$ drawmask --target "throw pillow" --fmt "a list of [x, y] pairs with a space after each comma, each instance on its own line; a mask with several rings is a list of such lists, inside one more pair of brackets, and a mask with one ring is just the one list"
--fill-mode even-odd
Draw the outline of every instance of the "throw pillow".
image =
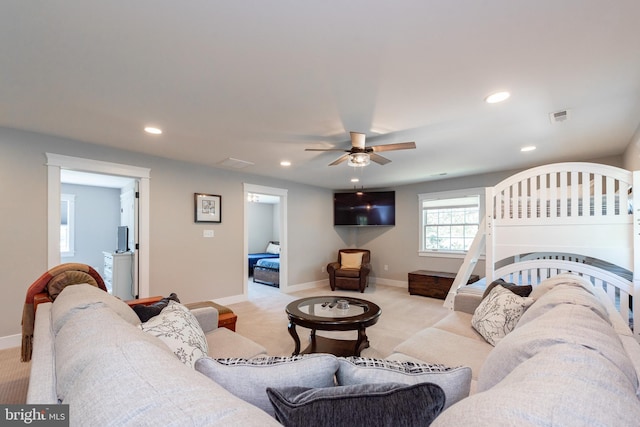
[[159, 315], [152, 318], [147, 322], [140, 324], [140, 328], [144, 331], [153, 335], [161, 339], [186, 366], [194, 367], [195, 361], [208, 355], [208, 345], [205, 335], [196, 318], [188, 309], [181, 304], [171, 300], [165, 308], [161, 311]]
[[271, 254], [280, 254], [280, 246], [271, 242], [270, 242], [267, 247], [265, 252]]
[[250, 359], [231, 358], [223, 359], [202, 358], [196, 362], [195, 369], [208, 377], [236, 396], [264, 410], [274, 416], [274, 411], [266, 392], [267, 387], [307, 386], [312, 387], [330, 387], [334, 385], [334, 375], [338, 368], [337, 357], [327, 354], [311, 354], [288, 357], [273, 356]]
[[503, 279], [498, 279], [490, 283], [487, 287], [484, 292], [482, 298], [486, 298], [490, 292], [494, 287], [499, 285], [522, 297], [528, 297], [531, 293], [534, 288], [530, 285], [518, 285], [504, 281]]
[[290, 387], [278, 389], [274, 388], [267, 388], [267, 393], [274, 408], [277, 420], [286, 427], [290, 426], [321, 427], [346, 427], [371, 425], [380, 426], [428, 426], [442, 411], [445, 400], [444, 392], [439, 386], [429, 383], [423, 383], [411, 385], [392, 383], [365, 384], [324, 388]]
[[399, 361], [358, 357], [339, 358], [339, 366], [336, 377], [339, 386], [362, 384], [383, 383], [392, 382], [406, 384], [414, 384], [429, 382], [440, 386], [446, 395], [445, 409], [455, 403], [469, 395], [472, 375], [471, 367], [457, 367], [453, 368], [438, 364], [415, 363], [408, 361]]
[[486, 298], [482, 300], [480, 304], [475, 311], [471, 321], [473, 328], [477, 330], [487, 342], [494, 346], [510, 332], [514, 329], [521, 316], [530, 305], [534, 302], [534, 298], [525, 298], [517, 295], [501, 286], [495, 286]]
[[341, 269], [360, 269], [362, 263], [362, 259], [363, 253], [361, 252], [351, 253], [341, 252]]
[[180, 304], [180, 301], [175, 293], [171, 293], [169, 297], [163, 298], [159, 301], [150, 305], [136, 304], [132, 308], [138, 316], [141, 322], [146, 322], [153, 317], [157, 316], [168, 304], [172, 300]]

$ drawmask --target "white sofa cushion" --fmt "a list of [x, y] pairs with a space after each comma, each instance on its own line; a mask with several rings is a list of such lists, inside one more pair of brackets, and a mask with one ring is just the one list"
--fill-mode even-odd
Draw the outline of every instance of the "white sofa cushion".
[[469, 366], [472, 371], [472, 378], [476, 379], [486, 358], [494, 347], [483, 340], [463, 336], [434, 327], [430, 327], [418, 332], [394, 348], [394, 352], [401, 353], [427, 363], [442, 364], [450, 366]]
[[[628, 426], [637, 425], [640, 418], [640, 406], [633, 387], [626, 376], [609, 361], [596, 352], [584, 347], [568, 343], [563, 343], [545, 349], [523, 362], [491, 389], [475, 394], [446, 410], [432, 423], [431, 427], [472, 426], [510, 427], [545, 426]], [[506, 341], [508, 337], [497, 346], [496, 350]]]
[[436, 384], [442, 388], [445, 393], [446, 399], [445, 408], [450, 406], [469, 395], [471, 380], [471, 367], [449, 367], [439, 364], [416, 363], [405, 361], [375, 359], [361, 357], [338, 358], [339, 366], [336, 376], [338, 386], [346, 386], [360, 384], [386, 383], [391, 382], [406, 384], [416, 384], [426, 382]]
[[[93, 426], [253, 426], [259, 427], [279, 425], [274, 419], [258, 409], [237, 398], [217, 384], [181, 363], [169, 351], [163, 351], [146, 341], [124, 343], [120, 346], [103, 348], [95, 357], [88, 361], [84, 369], [62, 403], [69, 404], [72, 425]], [[133, 328], [139, 335], [146, 335], [137, 328]]]
[[101, 303], [95, 303], [72, 313], [58, 333], [55, 339], [55, 356], [57, 396], [62, 400], [74, 388], [77, 380], [87, 368], [92, 361], [111, 348], [119, 347], [131, 342], [144, 341], [170, 354], [170, 350], [163, 342], [152, 336], [143, 333], [136, 327], [127, 322], [112, 310]]
[[58, 296], [53, 304], [51, 314], [53, 331], [57, 334], [58, 332], [73, 313], [79, 310], [83, 310], [88, 307], [95, 304], [101, 304], [111, 309], [115, 313], [132, 325], [137, 325], [141, 323], [134, 310], [121, 300], [98, 288], [87, 284], [78, 284], [71, 286], [66, 286]]
[[587, 307], [581, 305], [561, 304], [544, 313], [532, 321], [520, 326], [503, 339], [488, 356], [480, 373], [477, 388], [479, 392], [489, 389], [497, 384], [520, 364], [528, 360], [534, 355], [554, 346], [568, 344], [589, 349], [609, 361], [626, 376], [631, 384], [637, 389], [638, 383], [634, 367], [627, 355], [618, 336], [610, 324], [606, 322], [597, 314]]
[[273, 416], [274, 411], [266, 392], [267, 387], [278, 388], [292, 386], [319, 387], [330, 387], [335, 385], [334, 376], [338, 368], [338, 362], [335, 356], [327, 354], [311, 354], [289, 357], [282, 357], [272, 356], [249, 359], [240, 359], [236, 358], [222, 359], [202, 358], [196, 362], [195, 369], [208, 377], [238, 397], [258, 407]]
[[159, 338], [169, 347], [182, 363], [193, 368], [197, 360], [208, 355], [208, 345], [207, 340], [203, 331], [195, 316], [183, 305], [174, 301], [169, 301], [169, 303], [158, 315], [139, 325], [142, 330], [147, 333]]

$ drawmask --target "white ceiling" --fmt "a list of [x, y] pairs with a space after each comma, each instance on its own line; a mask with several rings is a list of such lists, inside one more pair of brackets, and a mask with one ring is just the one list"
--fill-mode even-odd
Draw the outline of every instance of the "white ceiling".
[[[380, 187], [450, 177], [526, 167], [556, 161], [591, 159], [623, 153], [640, 123], [640, 0], [449, 0], [244, 1], [194, 0], [113, 0], [98, 2], [67, 0], [60, 2], [4, 0], [0, 10], [0, 126], [34, 131], [181, 160], [215, 166], [231, 157], [252, 163], [241, 171], [337, 189], [351, 187], [350, 178], [358, 175], [364, 187]], [[382, 153], [393, 161], [385, 166], [373, 164], [357, 172], [345, 164], [327, 167], [340, 153], [304, 152], [305, 147], [349, 147], [348, 131], [365, 132], [368, 145], [415, 141], [418, 149]], [[509, 90], [513, 96], [503, 104], [488, 105], [482, 100], [495, 90]], [[551, 125], [548, 113], [570, 108], [571, 120]], [[161, 127], [165, 132], [157, 137], [141, 132], [147, 124]], [[537, 151], [520, 153], [521, 146], [537, 145]], [[279, 165], [281, 159], [293, 162], [287, 169]]]

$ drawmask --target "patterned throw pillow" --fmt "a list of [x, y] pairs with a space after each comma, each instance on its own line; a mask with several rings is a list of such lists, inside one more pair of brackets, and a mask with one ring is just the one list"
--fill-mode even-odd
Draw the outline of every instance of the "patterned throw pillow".
[[208, 344], [204, 333], [197, 320], [193, 314], [183, 305], [171, 300], [165, 308], [156, 316], [144, 323], [139, 325], [142, 330], [159, 338], [164, 342], [184, 364], [193, 368], [197, 360], [208, 355]]
[[408, 361], [399, 361], [359, 357], [351, 357], [339, 358], [339, 367], [336, 377], [339, 386], [360, 384], [386, 383], [391, 382], [406, 384], [416, 384], [426, 382], [436, 384], [444, 390], [446, 397], [446, 408], [469, 395], [472, 375], [471, 367], [449, 367], [439, 364], [416, 363]]
[[487, 296], [480, 304], [475, 311], [471, 321], [473, 328], [477, 330], [489, 344], [494, 346], [514, 328], [522, 315], [526, 310], [535, 300], [531, 298], [519, 296], [501, 286], [495, 286]]
[[231, 358], [221, 359], [203, 358], [196, 363], [195, 369], [210, 378], [236, 396], [274, 416], [274, 411], [266, 392], [267, 387], [282, 387], [295, 386], [318, 387], [334, 387], [334, 376], [338, 368], [337, 358], [329, 354], [311, 354], [288, 357], [272, 356], [249, 359]]

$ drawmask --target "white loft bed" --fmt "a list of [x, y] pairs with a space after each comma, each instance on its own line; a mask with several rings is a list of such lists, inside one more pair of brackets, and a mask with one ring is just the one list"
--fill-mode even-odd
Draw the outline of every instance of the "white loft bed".
[[458, 273], [445, 302], [445, 306], [452, 308], [454, 295], [468, 280], [482, 252], [486, 255], [485, 283], [501, 278], [509, 282], [537, 284], [544, 279], [565, 272], [574, 272], [588, 279], [595, 285], [603, 288], [612, 300], [625, 320], [629, 318], [637, 340], [640, 336], [640, 192], [640, 172], [633, 172], [606, 165], [590, 163], [559, 163], [533, 168], [516, 174], [504, 180], [494, 187], [486, 188], [486, 215]]

